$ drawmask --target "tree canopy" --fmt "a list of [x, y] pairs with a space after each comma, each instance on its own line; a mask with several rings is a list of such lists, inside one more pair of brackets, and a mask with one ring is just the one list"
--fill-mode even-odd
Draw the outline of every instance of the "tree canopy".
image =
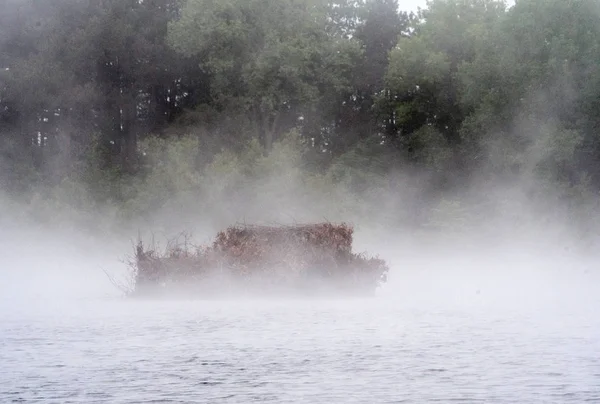
[[600, 188], [600, 6], [596, 0], [518, 0], [510, 8], [503, 0], [431, 0], [417, 12], [401, 11], [397, 0], [70, 0], [43, 2], [32, 0], [4, 0], [0, 15], [0, 182], [5, 190], [19, 193], [39, 186], [52, 187], [68, 179], [84, 183], [99, 198], [128, 201], [137, 193], [130, 185], [150, 178], [170, 143], [191, 138], [185, 159], [195, 179], [227, 153], [246, 153], [267, 158], [278, 144], [295, 135], [302, 169], [340, 180], [351, 176], [358, 189], [391, 171], [429, 173], [427, 188], [446, 193], [470, 185], [475, 179], [528, 177], [573, 197], [574, 188], [595, 194]]

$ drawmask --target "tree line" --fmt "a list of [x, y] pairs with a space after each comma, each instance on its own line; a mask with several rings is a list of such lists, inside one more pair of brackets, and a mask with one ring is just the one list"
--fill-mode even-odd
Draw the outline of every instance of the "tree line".
[[[416, 13], [401, 11], [397, 0], [58, 0], [47, 2], [32, 0], [2, 0], [0, 11], [0, 185], [11, 192], [22, 192], [37, 186], [53, 186], [75, 176], [93, 188], [102, 178], [106, 183], [144, 178], [153, 163], [141, 143], [194, 138], [194, 169], [201, 171], [222, 151], [243, 152], [256, 143], [265, 157], [289, 132], [298, 135], [304, 169], [319, 172], [348, 167], [355, 171], [413, 169], [431, 173], [431, 188], [454, 190], [472, 181], [473, 176], [498, 179], [535, 178], [569, 195], [600, 189], [600, 6], [596, 0], [518, 0], [510, 7], [502, 0], [431, 0]], [[104, 197], [126, 199], [111, 188]]]

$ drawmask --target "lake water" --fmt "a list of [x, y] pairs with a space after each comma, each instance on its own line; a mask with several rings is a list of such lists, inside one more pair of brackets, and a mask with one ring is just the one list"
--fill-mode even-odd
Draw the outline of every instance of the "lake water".
[[390, 283], [374, 299], [194, 301], [126, 301], [109, 292], [110, 288], [97, 288], [101, 278], [85, 274], [65, 276], [62, 282], [41, 270], [23, 280], [13, 272], [3, 271], [0, 304], [0, 403], [246, 403], [257, 402], [290, 403], [566, 403], [600, 402], [600, 278], [597, 273], [577, 270], [520, 270], [510, 274], [495, 269], [465, 270], [424, 269], [415, 265], [409, 269], [393, 271]]

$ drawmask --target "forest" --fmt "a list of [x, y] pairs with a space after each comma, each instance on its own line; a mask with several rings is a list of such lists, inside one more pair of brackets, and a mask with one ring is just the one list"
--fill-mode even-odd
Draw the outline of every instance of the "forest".
[[287, 218], [366, 218], [384, 226], [451, 227], [455, 232], [467, 223], [481, 223], [492, 211], [519, 224], [531, 213], [574, 223], [582, 235], [595, 231], [600, 185], [600, 3], [596, 0], [517, 0], [513, 6], [499, 0], [431, 0], [416, 12], [406, 12], [396, 0], [0, 0], [0, 197], [6, 211], [42, 222], [70, 220], [77, 225], [97, 229], [117, 223], [141, 223], [175, 229], [189, 223], [190, 216], [216, 228], [241, 219], [283, 221]]

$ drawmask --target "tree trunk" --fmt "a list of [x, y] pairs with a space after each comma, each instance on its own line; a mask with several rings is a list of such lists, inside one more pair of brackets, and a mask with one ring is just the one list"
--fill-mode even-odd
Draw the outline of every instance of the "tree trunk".
[[123, 172], [130, 174], [134, 174], [137, 167], [137, 143], [136, 111], [136, 99], [130, 94], [126, 94], [123, 98], [121, 105], [122, 124], [121, 128], [122, 140], [123, 144], [122, 151], [122, 166]]
[[259, 126], [260, 130], [263, 140], [264, 154], [269, 155], [272, 150], [273, 145], [278, 128], [281, 117], [281, 113], [277, 111], [274, 112], [274, 116], [272, 117], [262, 109], [260, 109], [259, 116]]

